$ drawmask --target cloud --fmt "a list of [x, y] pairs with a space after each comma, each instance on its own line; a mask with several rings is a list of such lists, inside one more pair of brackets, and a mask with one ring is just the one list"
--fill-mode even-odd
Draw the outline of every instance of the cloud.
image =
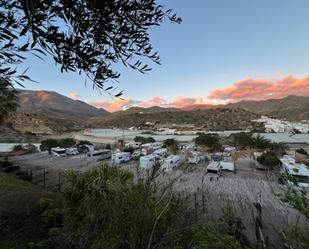
[[72, 92], [68, 94], [69, 97], [74, 100], [80, 100], [81, 98], [81, 96], [77, 93]]
[[109, 101], [101, 100], [97, 101], [93, 101], [87, 102], [90, 104], [98, 108], [103, 108], [111, 112], [119, 111], [120, 110], [124, 110], [134, 106], [145, 107], [159, 106], [167, 108], [178, 108], [189, 109], [211, 107], [217, 103], [203, 98], [190, 98], [182, 96], [178, 96], [174, 98], [174, 99], [170, 101], [162, 98], [158, 96], [156, 96], [148, 100], [141, 101], [130, 99], [116, 99]]
[[113, 112], [126, 109], [131, 106], [134, 106], [136, 102], [137, 101], [135, 101], [131, 99], [115, 99], [110, 101], [103, 100], [93, 101], [87, 102], [90, 104], [98, 108], [102, 108], [110, 112]]
[[[231, 102], [236, 102], [244, 100], [264, 100], [272, 98], [282, 98], [291, 95], [309, 95], [309, 76], [301, 78], [298, 78], [290, 75], [279, 80], [267, 79], [254, 79], [250, 78], [241, 80], [228, 87], [215, 89], [211, 91], [207, 98], [195, 97], [177, 96], [170, 100], [157, 96], [151, 98], [147, 100], [119, 99], [115, 99], [110, 101], [102, 100], [87, 102], [99, 108], [103, 108], [111, 112], [128, 109], [133, 106], [147, 107], [158, 106], [169, 108], [194, 109], [199, 108], [208, 108]], [[80, 99], [79, 95], [74, 93], [70, 93], [70, 97], [74, 99]]]
[[209, 99], [213, 99], [234, 102], [245, 100], [265, 100], [271, 98], [281, 98], [285, 97], [289, 95], [309, 95], [309, 76], [298, 78], [291, 75], [279, 80], [259, 79], [254, 79], [250, 78], [238, 81], [231, 86], [219, 89], [212, 90], [208, 96]]

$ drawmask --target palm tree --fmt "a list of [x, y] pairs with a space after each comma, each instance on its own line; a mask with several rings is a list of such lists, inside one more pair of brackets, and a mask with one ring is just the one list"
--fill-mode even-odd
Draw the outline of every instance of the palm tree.
[[7, 117], [8, 117], [9, 113], [16, 110], [19, 104], [18, 103], [18, 98], [16, 94], [18, 92], [13, 88], [8, 86], [2, 78], [0, 76], [0, 104], [1, 102], [0, 109], [0, 126], [3, 125], [4, 122]]

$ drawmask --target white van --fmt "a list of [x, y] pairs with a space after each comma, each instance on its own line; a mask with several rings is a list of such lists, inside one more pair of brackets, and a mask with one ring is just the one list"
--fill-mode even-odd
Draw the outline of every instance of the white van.
[[129, 161], [131, 159], [131, 155], [130, 152], [120, 152], [118, 153], [112, 154], [111, 159], [112, 164], [117, 165], [118, 165], [125, 162]]

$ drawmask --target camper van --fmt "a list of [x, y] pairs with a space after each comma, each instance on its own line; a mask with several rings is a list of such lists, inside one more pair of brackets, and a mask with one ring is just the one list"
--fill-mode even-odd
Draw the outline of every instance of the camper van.
[[155, 150], [152, 154], [153, 154], [158, 157], [162, 158], [167, 156], [167, 149], [166, 148], [163, 148]]
[[219, 161], [223, 159], [223, 153], [219, 152], [215, 152], [217, 153], [212, 154], [212, 160], [215, 161]]
[[125, 144], [126, 149], [127, 148], [131, 148], [136, 149], [140, 148], [141, 144], [141, 142], [129, 142]]
[[155, 164], [157, 160], [156, 155], [152, 154], [150, 155], [140, 157], [140, 167], [145, 169], [149, 169], [153, 167]]
[[91, 152], [88, 152], [87, 155], [89, 157], [95, 157], [99, 160], [103, 160], [111, 158], [111, 151], [106, 149], [102, 150], [95, 150]]
[[112, 154], [111, 159], [112, 164], [118, 165], [125, 162], [129, 161], [131, 158], [131, 154], [128, 152], [117, 152], [119, 153]]
[[78, 149], [73, 147], [69, 148], [66, 149], [66, 154], [69, 155], [78, 155], [79, 153]]
[[[301, 163], [297, 163], [293, 157], [286, 155], [284, 155], [280, 160], [280, 172], [282, 175], [291, 176], [293, 177], [293, 180], [297, 186], [307, 188], [309, 188], [309, 170], [305, 165]], [[290, 185], [294, 184], [294, 183], [289, 180], [286, 182]]]
[[193, 150], [190, 154], [190, 157], [188, 159], [188, 163], [191, 164], [197, 164], [201, 162], [201, 157], [198, 152], [194, 151]]
[[220, 161], [221, 169], [224, 171], [230, 171], [234, 172], [235, 171], [235, 167], [234, 162], [231, 157], [224, 157], [223, 160]]
[[172, 155], [168, 157], [164, 160], [161, 168], [166, 171], [169, 171], [180, 165], [183, 161], [183, 160], [180, 156], [176, 155]]
[[58, 156], [62, 156], [60, 157], [66, 156], [66, 150], [65, 148], [55, 147], [57, 148], [52, 148], [51, 150], [53, 155]]
[[221, 175], [221, 171], [222, 169], [219, 161], [211, 161], [207, 167], [207, 173], [211, 173]]
[[154, 143], [150, 143], [142, 144], [142, 148], [155, 150], [159, 149], [163, 147], [163, 142], [152, 142]]

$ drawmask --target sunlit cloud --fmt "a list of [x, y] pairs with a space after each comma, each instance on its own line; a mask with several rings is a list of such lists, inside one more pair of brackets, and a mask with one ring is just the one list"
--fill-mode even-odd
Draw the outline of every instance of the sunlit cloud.
[[[298, 78], [290, 75], [279, 80], [267, 79], [254, 79], [250, 78], [241, 80], [228, 87], [215, 89], [211, 91], [207, 98], [199, 97], [195, 97], [177, 96], [172, 99], [165, 99], [159, 96], [156, 96], [146, 100], [120, 99], [114, 99], [110, 101], [102, 100], [87, 102], [96, 107], [105, 109], [111, 112], [113, 112], [127, 109], [134, 106], [147, 107], [158, 106], [168, 108], [190, 109], [205, 108], [210, 108], [215, 107], [232, 102], [236, 102], [244, 100], [264, 100], [274, 98], [282, 98], [291, 95], [309, 95], [309, 76], [301, 78]], [[70, 98], [81, 97], [72, 93]]]
[[103, 108], [111, 112], [113, 112], [127, 109], [134, 106], [143, 107], [149, 107], [158, 106], [168, 108], [177, 108], [186, 109], [203, 108], [212, 107], [217, 103], [213, 101], [202, 98], [190, 98], [182, 96], [178, 96], [171, 100], [167, 100], [162, 98], [158, 96], [156, 96], [150, 99], [142, 101], [130, 99], [116, 99], [109, 101], [101, 100], [97, 101], [93, 101], [87, 102], [90, 104], [98, 108]]
[[94, 106], [98, 108], [102, 108], [110, 112], [113, 112], [122, 110], [126, 109], [131, 106], [132, 106], [137, 102], [131, 99], [117, 99], [116, 97], [116, 99], [109, 101], [104, 100], [92, 101], [88, 102], [89, 104]]
[[250, 79], [252, 78], [242, 80], [235, 83], [231, 86], [219, 89], [213, 89], [208, 96], [209, 100], [210, 99], [222, 100], [232, 102], [236, 102], [244, 100], [264, 100], [272, 98], [281, 98], [285, 97], [289, 95], [309, 95], [309, 76], [298, 78], [291, 75], [279, 80], [257, 79]]
[[72, 92], [68, 94], [69, 97], [74, 100], [80, 100], [81, 98], [81, 96], [77, 93]]

